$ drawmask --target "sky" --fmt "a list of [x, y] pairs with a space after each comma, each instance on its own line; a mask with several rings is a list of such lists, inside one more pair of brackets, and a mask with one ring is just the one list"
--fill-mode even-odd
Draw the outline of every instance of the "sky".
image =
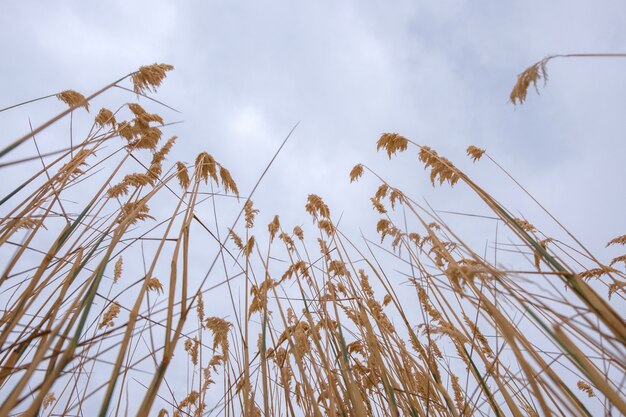
[[[474, 165], [464, 153], [468, 145], [481, 146], [576, 236], [605, 261], [619, 254], [603, 249], [611, 238], [626, 233], [625, 192], [626, 58], [558, 58], [548, 62], [548, 84], [539, 86], [540, 96], [530, 89], [527, 102], [516, 107], [507, 100], [519, 72], [549, 54], [626, 52], [626, 3], [620, 0], [502, 2], [497, 0], [257, 2], [225, 1], [115, 1], [101, 2], [8, 0], [0, 2], [1, 51], [0, 107], [72, 88], [86, 95], [143, 65], [164, 62], [175, 66], [155, 97], [181, 112], [168, 112], [166, 121], [183, 121], [167, 130], [180, 138], [172, 157], [190, 162], [204, 149], [229, 168], [243, 195], [247, 195], [290, 130], [298, 125], [253, 198], [265, 223], [278, 213], [287, 225], [311, 224], [303, 208], [309, 193], [320, 194], [348, 231], [374, 236], [376, 218], [367, 202], [378, 184], [370, 178], [351, 185], [347, 174], [355, 163], [362, 162], [418, 201], [426, 201], [438, 210], [488, 215], [487, 209], [463, 187], [433, 189], [414, 149], [390, 161], [384, 153], [376, 153], [376, 141], [383, 132], [396, 132], [447, 157], [512, 211], [549, 232], [563, 233], [503, 174], [485, 159]], [[16, 112], [0, 112], [0, 143], [9, 143], [28, 130], [29, 116], [35, 126], [65, 108], [53, 98]], [[469, 234], [473, 228], [452, 215], [444, 218]], [[99, 98], [102, 106], [121, 95]]]
[[[453, 210], [455, 194], [434, 193], [414, 156], [391, 161], [375, 151], [375, 142], [383, 132], [397, 132], [420, 144], [430, 146], [463, 168], [496, 196], [531, 220], [536, 208], [526, 200], [491, 166], [472, 167], [463, 153], [468, 145], [483, 147], [558, 218], [595, 249], [626, 229], [626, 220], [620, 214], [625, 201], [622, 189], [626, 170], [621, 163], [626, 147], [623, 139], [626, 59], [555, 59], [548, 64], [549, 81], [539, 96], [531, 91], [527, 103], [516, 108], [507, 99], [518, 72], [547, 55], [586, 52], [624, 52], [626, 7], [622, 1], [478, 2], [448, 1], [238, 2], [219, 1], [178, 3], [163, 1], [58, 2], [6, 1], [0, 5], [1, 47], [4, 52], [0, 88], [0, 107], [70, 88], [86, 94], [142, 65], [161, 61], [175, 66], [157, 98], [182, 112], [171, 119], [185, 121], [172, 132], [181, 138], [177, 156], [190, 162], [200, 150], [206, 150], [229, 167], [244, 193], [250, 189], [292, 126], [300, 123], [263, 183], [255, 202], [268, 217], [276, 213], [299, 220], [307, 193], [319, 193], [334, 210], [361, 225], [360, 211], [349, 212], [355, 200], [364, 201], [372, 189], [347, 184], [347, 172], [360, 161], [401, 184], [412, 197], [426, 196], [438, 209]], [[2, 141], [8, 141], [28, 127], [25, 115], [0, 114]], [[31, 110], [34, 124], [57, 111], [63, 106], [53, 100]]]

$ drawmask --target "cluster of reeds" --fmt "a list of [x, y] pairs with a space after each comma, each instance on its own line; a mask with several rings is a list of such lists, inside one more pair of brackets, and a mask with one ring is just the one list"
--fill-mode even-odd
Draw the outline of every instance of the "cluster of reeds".
[[[193, 163], [165, 164], [176, 138], [161, 139], [168, 123], [136, 103], [126, 103], [115, 110], [101, 109], [83, 140], [51, 153], [0, 161], [3, 168], [40, 163], [1, 200], [0, 240], [3, 271], [0, 286], [0, 415], [119, 415], [198, 416], [202, 415], [249, 416], [557, 416], [626, 414], [623, 386], [626, 376], [626, 326], [623, 317], [626, 254], [604, 265], [564, 229], [568, 241], [544, 235], [526, 219], [519, 219], [445, 157], [398, 134], [382, 134], [376, 146], [391, 158], [398, 152], [414, 152], [435, 186], [468, 187], [503, 230], [515, 269], [507, 268], [467, 243], [431, 208], [423, 206], [365, 165], [357, 164], [349, 174], [350, 183], [368, 175], [379, 183], [369, 203], [381, 219], [369, 227], [381, 240], [344, 235], [338, 220], [320, 196], [311, 193], [303, 207], [314, 226], [283, 225], [278, 215], [267, 225], [257, 224], [258, 211], [250, 198], [242, 198], [230, 172], [208, 153], [200, 153]], [[139, 98], [159, 86], [170, 66], [154, 64], [122, 78], [89, 97], [68, 90], [57, 95], [70, 108], [0, 151], [5, 160], [28, 141], [42, 141], [46, 128], [72, 112], [88, 108], [92, 98], [130, 79]], [[470, 146], [466, 151], [473, 160], [492, 159], [485, 150]], [[240, 214], [232, 225], [224, 225], [219, 214], [235, 208]], [[609, 245], [626, 245], [626, 236], [617, 236]]]

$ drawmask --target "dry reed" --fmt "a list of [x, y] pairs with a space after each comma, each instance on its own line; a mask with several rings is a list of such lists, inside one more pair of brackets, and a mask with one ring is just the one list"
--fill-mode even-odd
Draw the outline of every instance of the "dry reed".
[[[56, 157], [37, 157], [44, 164], [1, 200], [0, 238], [3, 262], [0, 296], [5, 306], [0, 313], [0, 415], [107, 415], [131, 412], [143, 416], [235, 415], [298, 416], [560, 416], [626, 413], [624, 398], [626, 325], [619, 312], [625, 300], [625, 254], [604, 265], [585, 251], [543, 234], [527, 220], [515, 217], [447, 158], [396, 133], [384, 133], [375, 145], [390, 158], [414, 146], [433, 186], [467, 187], [484, 205], [518, 251], [516, 261], [529, 268], [508, 269], [467, 244], [434, 210], [424, 207], [363, 164], [356, 164], [349, 174], [350, 183], [370, 175], [379, 183], [370, 201], [381, 218], [370, 228], [381, 236], [379, 243], [366, 238], [359, 242], [346, 236], [321, 196], [310, 193], [303, 209], [314, 221], [309, 240], [300, 226], [284, 230], [277, 214], [267, 226], [255, 225], [259, 212], [250, 198], [239, 204], [239, 190], [229, 171], [207, 152], [199, 153], [193, 165], [181, 162], [164, 165], [177, 137], [161, 145], [165, 119], [133, 102], [114, 112], [102, 108], [84, 139]], [[160, 86], [171, 66], [157, 63], [129, 75], [135, 92], [143, 95]], [[522, 104], [529, 86], [546, 77], [548, 57], [521, 73], [510, 100]], [[90, 99], [69, 90], [57, 96], [72, 108], [88, 106]], [[244, 224], [221, 225], [218, 210], [238, 210]], [[466, 154], [474, 161], [493, 160], [485, 150], [470, 145]], [[4, 158], [33, 135], [25, 135], [1, 153]], [[67, 211], [66, 200], [80, 195], [78, 210]], [[626, 235], [610, 240], [606, 246], [626, 246]], [[68, 113], [64, 112], [36, 131], [40, 133]], [[222, 299], [233, 307], [225, 316]], [[244, 291], [236, 301], [236, 288]], [[27, 164], [23, 158], [11, 164]]]

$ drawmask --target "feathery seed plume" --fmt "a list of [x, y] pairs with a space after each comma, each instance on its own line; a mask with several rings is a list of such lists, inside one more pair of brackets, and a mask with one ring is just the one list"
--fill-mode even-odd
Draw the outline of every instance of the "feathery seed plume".
[[295, 226], [293, 230], [294, 234], [299, 240], [303, 240], [304, 238], [303, 231], [300, 226]]
[[128, 187], [128, 183], [122, 182], [113, 186], [107, 191], [107, 195], [111, 198], [116, 198], [125, 195], [127, 195], [129, 191]]
[[162, 293], [164, 292], [163, 286], [161, 282], [155, 277], [151, 277], [148, 281], [147, 287], [148, 291], [156, 291]]
[[593, 397], [596, 395], [595, 394], [591, 386], [587, 383], [581, 380], [580, 379], [577, 383], [577, 387], [588, 395], [588, 397]]
[[116, 120], [113, 113], [108, 109], [104, 108], [102, 108], [97, 115], [95, 119], [95, 123], [102, 127], [106, 125], [108, 125], [112, 128], [114, 128], [116, 124]]
[[254, 223], [254, 219], [256, 215], [259, 211], [258, 209], [254, 209], [252, 200], [247, 200], [244, 205], [244, 215], [246, 224], [246, 228], [250, 229], [251, 228], [252, 228]]
[[397, 152], [401, 152], [406, 150], [408, 146], [408, 139], [403, 136], [396, 133], [384, 133], [377, 142], [377, 151], [381, 149], [385, 149], [388, 155], [389, 159]]
[[231, 238], [237, 247], [239, 249], [243, 251], [244, 249], [243, 241], [242, 240], [237, 234], [235, 231], [229, 228], [229, 233]]
[[608, 242], [606, 246], [608, 247], [608, 246], [617, 244], [622, 245], [626, 245], [626, 235], [622, 235], [615, 238]]
[[279, 231], [280, 227], [279, 216], [275, 215], [271, 223], [268, 224], [268, 231], [270, 235], [270, 241], [273, 241], [276, 234]]
[[349, 177], [350, 175], [350, 182], [357, 181], [362, 175], [364, 171], [364, 168], [362, 164], [358, 164], [354, 166], [350, 172]]
[[209, 154], [205, 152], [201, 152], [196, 158], [195, 163], [195, 175], [198, 180], [204, 180], [207, 184], [209, 175], [217, 184], [218, 180], [216, 168], [217, 164], [214, 158]]
[[117, 317], [120, 311], [120, 304], [114, 302], [103, 316], [102, 320], [97, 328], [101, 329], [105, 327], [110, 327], [114, 326], [113, 320]]
[[160, 86], [163, 80], [166, 76], [166, 72], [173, 70], [173, 66], [166, 64], [156, 64], [147, 66], [143, 66], [137, 71], [131, 75], [133, 86], [133, 90], [138, 94], [143, 94], [151, 91], [156, 93], [156, 88]]
[[472, 158], [473, 162], [477, 161], [482, 157], [485, 152], [485, 150], [474, 146], [469, 146], [466, 151], [468, 155]]
[[116, 283], [121, 277], [123, 266], [123, 259], [121, 255], [116, 262], [114, 266], [114, 283]]
[[430, 179], [434, 187], [435, 181], [438, 177], [440, 185], [447, 181], [452, 187], [456, 184], [460, 178], [459, 173], [451, 162], [447, 158], [439, 156], [436, 151], [426, 146], [422, 146], [419, 153], [419, 159], [425, 164], [425, 169], [430, 168], [431, 170]]
[[224, 189], [226, 192], [230, 191], [234, 193], [239, 198], [239, 194], [237, 186], [235, 182], [231, 176], [229, 171], [224, 167], [220, 165], [220, 175]]
[[177, 176], [177, 178], [182, 189], [186, 190], [190, 184], [190, 180], [189, 173], [185, 164], [181, 162], [176, 162]]
[[44, 398], [42, 405], [44, 409], [46, 409], [55, 402], [56, 399], [54, 394], [53, 392], [49, 392]]
[[526, 99], [528, 89], [531, 83], [532, 83], [538, 94], [537, 84], [537, 80], [544, 79], [544, 85], [547, 80], [546, 64], [551, 57], [547, 57], [532, 65], [519, 74], [517, 81], [510, 94], [510, 101], [514, 104], [523, 104]]
[[81, 107], [85, 108], [86, 111], [89, 111], [89, 105], [84, 96], [76, 91], [70, 90], [66, 90], [56, 95], [57, 99], [67, 104], [70, 108]]
[[330, 212], [328, 207], [318, 195], [314, 194], [310, 194], [307, 199], [307, 202], [305, 206], [306, 211], [310, 214], [315, 218], [319, 216], [326, 218], [330, 218]]

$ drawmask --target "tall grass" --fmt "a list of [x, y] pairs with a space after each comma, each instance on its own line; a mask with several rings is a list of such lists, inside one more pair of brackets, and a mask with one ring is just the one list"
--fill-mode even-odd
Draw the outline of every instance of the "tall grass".
[[[177, 137], [163, 138], [169, 124], [137, 103], [122, 103], [116, 110], [100, 109], [83, 139], [42, 154], [39, 147], [51, 127], [67, 116], [87, 109], [94, 98], [130, 80], [134, 92], [143, 99], [159, 85], [172, 66], [154, 64], [121, 78], [88, 97], [69, 90], [53, 95], [70, 107], [1, 150], [1, 168], [26, 174], [0, 202], [0, 252], [2, 256], [0, 340], [0, 415], [136, 415], [357, 416], [585, 416], [626, 414], [623, 386], [626, 379], [626, 325], [624, 321], [624, 255], [605, 265], [566, 230], [567, 241], [545, 235], [527, 220], [518, 218], [446, 158], [429, 147], [394, 133], [383, 134], [375, 145], [390, 158], [401, 152], [415, 152], [435, 187], [468, 187], [500, 228], [496, 251], [506, 252], [508, 268], [470, 244], [434, 210], [417, 202], [369, 167], [358, 163], [349, 174], [350, 183], [368, 175], [378, 186], [370, 201], [362, 202], [380, 215], [378, 223], [363, 226], [380, 236], [380, 240], [345, 235], [337, 218], [319, 195], [310, 194], [303, 209], [313, 222], [310, 230], [283, 225], [277, 215], [268, 226], [257, 224], [258, 211], [250, 198], [242, 198], [229, 170], [208, 153], [200, 153], [193, 163], [166, 163]], [[546, 73], [543, 60], [528, 77], [522, 74], [511, 99], [523, 103], [529, 85]], [[467, 155], [502, 176], [510, 176], [485, 150], [470, 146]], [[224, 224], [223, 217], [234, 210], [240, 213], [233, 224]], [[21, 151], [30, 140], [36, 147], [36, 155]], [[625, 246], [626, 236], [618, 236], [607, 244]]]

